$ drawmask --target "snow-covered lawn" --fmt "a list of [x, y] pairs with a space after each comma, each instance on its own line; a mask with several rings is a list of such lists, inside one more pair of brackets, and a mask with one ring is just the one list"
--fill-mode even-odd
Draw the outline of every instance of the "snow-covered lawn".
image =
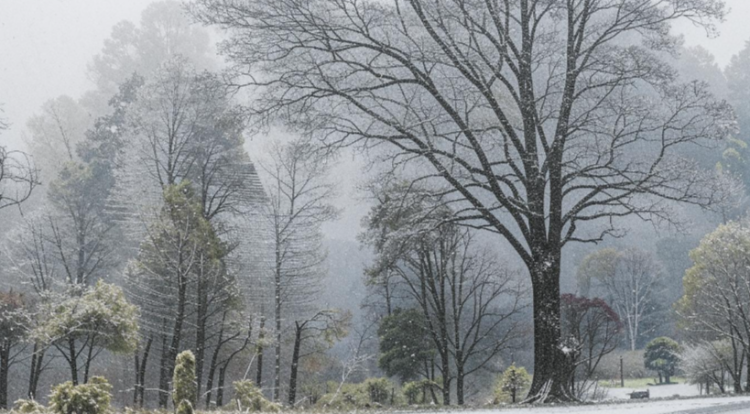
[[635, 391], [649, 390], [651, 398], [667, 398], [676, 396], [685, 397], [691, 397], [700, 395], [699, 389], [696, 385], [684, 384], [663, 385], [659, 386], [653, 386], [638, 388], [606, 388], [607, 395], [606, 400], [630, 399], [629, 394]]
[[[722, 413], [732, 414], [741, 413], [750, 413], [750, 396], [742, 397], [700, 398], [669, 400], [610, 403], [576, 406], [556, 406], [509, 408], [490, 408], [457, 412], [444, 412], [438, 410], [434, 413], [457, 414], [461, 413], [472, 414], [572, 414], [583, 413], [592, 414], [596, 413], [609, 414], [707, 414]], [[422, 411], [414, 414], [426, 414]]]

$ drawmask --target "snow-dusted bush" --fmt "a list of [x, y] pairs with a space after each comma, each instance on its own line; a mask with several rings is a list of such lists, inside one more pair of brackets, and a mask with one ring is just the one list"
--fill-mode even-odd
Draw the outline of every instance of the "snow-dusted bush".
[[108, 412], [111, 400], [111, 396], [110, 392], [112, 387], [106, 379], [102, 377], [96, 376], [90, 379], [88, 383], [84, 384], [75, 385], [70, 381], [65, 382], [54, 387], [50, 399], [50, 408], [57, 414], [104, 414]]
[[255, 386], [254, 382], [249, 380], [241, 380], [233, 383], [234, 389], [234, 399], [231, 405], [231, 409], [237, 410], [243, 412], [271, 412], [273, 413], [281, 411], [281, 406], [266, 399], [259, 388]]
[[35, 414], [42, 413], [46, 412], [46, 407], [34, 400], [30, 399], [19, 399], [14, 402], [14, 406], [13, 411], [24, 414]]
[[173, 401], [176, 408], [177, 406], [177, 414], [193, 414], [195, 404], [197, 400], [197, 387], [195, 369], [196, 363], [194, 354], [190, 351], [182, 351], [176, 358], [173, 376], [173, 384], [174, 388], [173, 395]]
[[385, 378], [369, 378], [365, 382], [357, 384], [346, 383], [335, 386], [336, 391], [323, 395], [318, 401], [316, 407], [338, 410], [352, 410], [360, 408], [367, 408], [386, 405], [398, 405], [404, 403], [400, 395], [394, 394], [395, 389], [395, 385]]
[[[715, 384], [723, 394], [726, 390], [724, 385], [729, 385], [728, 380], [725, 384], [725, 379], [726, 367], [731, 367], [733, 357], [731, 343], [727, 340], [720, 341], [708, 342], [682, 348], [680, 365], [686, 376], [689, 383], [697, 385], [711, 384]], [[736, 380], [740, 381], [741, 377], [737, 376]]]

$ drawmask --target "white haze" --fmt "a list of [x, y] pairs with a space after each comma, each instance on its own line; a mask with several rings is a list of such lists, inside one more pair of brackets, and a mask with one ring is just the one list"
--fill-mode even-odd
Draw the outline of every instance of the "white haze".
[[[87, 76], [87, 66], [93, 56], [100, 51], [114, 24], [122, 20], [139, 21], [141, 12], [153, 0], [0, 0], [0, 103], [4, 112], [0, 116], [11, 123], [11, 129], [0, 135], [0, 144], [9, 144], [12, 148], [22, 145], [26, 121], [36, 112], [45, 101], [63, 94], [76, 98], [93, 87]], [[727, 65], [733, 55], [739, 52], [750, 37], [750, 0], [726, 0], [731, 10], [726, 21], [719, 27], [721, 34], [716, 38], [707, 38], [706, 33], [687, 21], [674, 27], [675, 31], [685, 36], [686, 46], [701, 45], [713, 54], [721, 68]], [[354, 192], [360, 176], [358, 172], [360, 163], [352, 161], [349, 156], [344, 156], [333, 175], [339, 182], [339, 204], [345, 208], [340, 220], [325, 227], [329, 237], [352, 240], [359, 230], [359, 220], [367, 207], [357, 203]]]

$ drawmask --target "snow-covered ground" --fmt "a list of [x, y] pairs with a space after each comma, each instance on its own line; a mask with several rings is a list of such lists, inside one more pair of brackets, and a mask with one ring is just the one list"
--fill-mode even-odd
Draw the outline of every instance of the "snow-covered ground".
[[[436, 410], [436, 414], [562, 414], [576, 414], [580, 413], [591, 414], [599, 413], [606, 414], [732, 414], [750, 414], [750, 396], [743, 397], [707, 398], [696, 398], [677, 400], [647, 401], [637, 402], [601, 404], [578, 406], [556, 406], [533, 407], [498, 409], [498, 408], [471, 410], [454, 412]], [[414, 414], [426, 414], [426, 411], [418, 411]]]
[[478, 411], [471, 414], [562, 414], [585, 413], [628, 414], [651, 414], [704, 413], [708, 414], [719, 413], [750, 413], [750, 397], [735, 397], [733, 398], [701, 398], [676, 400], [611, 404], [602, 404], [568, 407], [549, 407], [517, 408], [499, 411], [495, 410]]
[[677, 396], [684, 397], [700, 396], [700, 392], [698, 386], [686, 384], [674, 384], [672, 385], [665, 385], [640, 388], [606, 388], [607, 396], [605, 399], [609, 400], [630, 399], [629, 394], [635, 391], [649, 390], [651, 398], [665, 398]]

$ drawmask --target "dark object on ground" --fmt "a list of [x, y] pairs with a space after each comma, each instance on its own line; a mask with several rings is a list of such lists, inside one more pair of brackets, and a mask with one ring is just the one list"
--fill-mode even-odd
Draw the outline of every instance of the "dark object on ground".
[[648, 390], [644, 391], [635, 391], [629, 394], [631, 399], [649, 399], [650, 397], [650, 392], [651, 391]]

